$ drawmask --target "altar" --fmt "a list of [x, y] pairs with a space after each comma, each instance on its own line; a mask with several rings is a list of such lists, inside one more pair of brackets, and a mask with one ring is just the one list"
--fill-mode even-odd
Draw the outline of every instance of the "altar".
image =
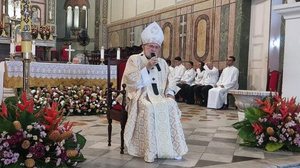
[[[107, 75], [107, 65], [99, 65], [77, 64], [72, 64], [50, 63], [32, 62], [30, 65], [30, 76], [29, 81], [30, 87], [50, 87], [62, 85], [67, 86], [77, 85], [94, 86], [99, 86], [106, 87]], [[8, 61], [0, 63], [0, 78], [1, 82], [0, 91], [0, 97], [2, 100], [3, 94], [3, 88], [20, 88], [24, 86], [22, 85], [23, 79], [23, 65], [21, 61]], [[117, 77], [117, 66], [113, 65], [112, 64], [110, 73], [111, 81], [116, 85]]]

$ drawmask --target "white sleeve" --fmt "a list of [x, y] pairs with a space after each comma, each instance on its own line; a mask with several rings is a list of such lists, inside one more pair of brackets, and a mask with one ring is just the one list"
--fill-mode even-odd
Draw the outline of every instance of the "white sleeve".
[[137, 88], [139, 89], [143, 87], [148, 86], [151, 82], [151, 78], [146, 67], [145, 67], [140, 71], [141, 73], [141, 81], [140, 79], [137, 83]]

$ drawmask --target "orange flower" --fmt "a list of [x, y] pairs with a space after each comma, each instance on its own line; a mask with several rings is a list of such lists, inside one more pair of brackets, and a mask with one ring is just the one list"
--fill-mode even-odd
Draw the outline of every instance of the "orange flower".
[[26, 96], [26, 92], [23, 92], [21, 96], [21, 99], [23, 104], [20, 103], [17, 105], [21, 111], [25, 111], [25, 110], [30, 113], [33, 113], [34, 109], [34, 103], [33, 99], [27, 100]]
[[268, 100], [266, 101], [265, 102], [265, 106], [261, 108], [263, 111], [271, 115], [274, 111], [275, 110], [275, 106], [271, 104], [269, 100]]
[[7, 108], [4, 102], [2, 102], [2, 110], [0, 114], [1, 117], [6, 118], [8, 117]]
[[64, 127], [66, 131], [72, 130], [71, 129], [74, 123], [72, 121], [71, 125], [69, 121], [65, 123], [64, 123], [63, 127]]
[[258, 123], [253, 123], [252, 126], [254, 130], [254, 132], [257, 136], [258, 135], [263, 131], [263, 127]]
[[296, 99], [297, 98], [294, 97], [290, 98], [290, 99], [287, 104], [288, 108], [288, 111], [292, 113], [293, 113], [297, 110]]
[[48, 130], [52, 130], [52, 129], [56, 130], [57, 127], [61, 120], [63, 116], [56, 110], [58, 105], [57, 102], [53, 102], [51, 108], [45, 108], [44, 113], [44, 117], [45, 121], [47, 121], [47, 123], [45, 125], [46, 129]]
[[288, 109], [286, 101], [282, 101], [281, 104], [279, 111], [281, 112], [283, 119], [287, 116], [289, 112]]
[[261, 106], [264, 106], [266, 101], [262, 101], [261, 99], [255, 99], [256, 103]]
[[276, 103], [277, 102], [281, 102], [282, 100], [281, 96], [276, 92], [274, 97], [273, 97]]

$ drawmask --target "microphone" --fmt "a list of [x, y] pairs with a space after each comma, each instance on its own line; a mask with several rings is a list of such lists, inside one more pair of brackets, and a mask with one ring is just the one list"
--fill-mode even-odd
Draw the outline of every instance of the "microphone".
[[[161, 69], [158, 63], [154, 66], [156, 66], [158, 71], [161, 71]], [[155, 57], [156, 56], [155, 53], [151, 53], [151, 57]]]

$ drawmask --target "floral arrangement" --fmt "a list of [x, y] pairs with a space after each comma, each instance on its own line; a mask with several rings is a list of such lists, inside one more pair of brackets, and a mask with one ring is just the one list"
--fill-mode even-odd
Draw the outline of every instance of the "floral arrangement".
[[39, 32], [38, 31], [38, 27], [36, 25], [32, 25], [31, 34], [32, 34], [32, 38], [35, 39], [37, 38]]
[[87, 115], [102, 114], [106, 114], [107, 108], [106, 96], [103, 91], [100, 87], [77, 86], [76, 85], [71, 87], [65, 87], [61, 86], [57, 87], [52, 87], [32, 89], [31, 92], [33, 96], [36, 109], [43, 107], [47, 102], [57, 102], [59, 109], [62, 109], [63, 114], [74, 115]]
[[10, 168], [19, 167], [25, 167], [29, 168], [36, 167], [61, 167], [59, 168], [76, 166], [77, 163], [85, 160], [80, 150], [84, 147], [86, 141], [84, 137], [78, 133], [74, 133], [72, 130], [72, 124], [68, 122], [62, 123], [63, 117], [61, 112], [57, 111], [57, 103], [53, 102], [51, 107], [46, 106], [38, 110], [34, 110], [34, 103], [33, 99], [28, 100], [25, 93], [22, 93], [21, 100], [19, 101], [12, 97], [6, 99], [5, 103], [3, 102], [1, 106], [0, 117], [0, 167], [6, 167]]
[[265, 149], [268, 151], [275, 151], [280, 149], [285, 150], [296, 151], [300, 151], [300, 105], [296, 103], [295, 97], [289, 99], [283, 98], [277, 94], [273, 95], [275, 96], [270, 96], [263, 99], [258, 99], [256, 100], [258, 107], [251, 107], [245, 110], [245, 120], [233, 124], [233, 127], [237, 129], [240, 137], [244, 141], [243, 145], [260, 147]]

